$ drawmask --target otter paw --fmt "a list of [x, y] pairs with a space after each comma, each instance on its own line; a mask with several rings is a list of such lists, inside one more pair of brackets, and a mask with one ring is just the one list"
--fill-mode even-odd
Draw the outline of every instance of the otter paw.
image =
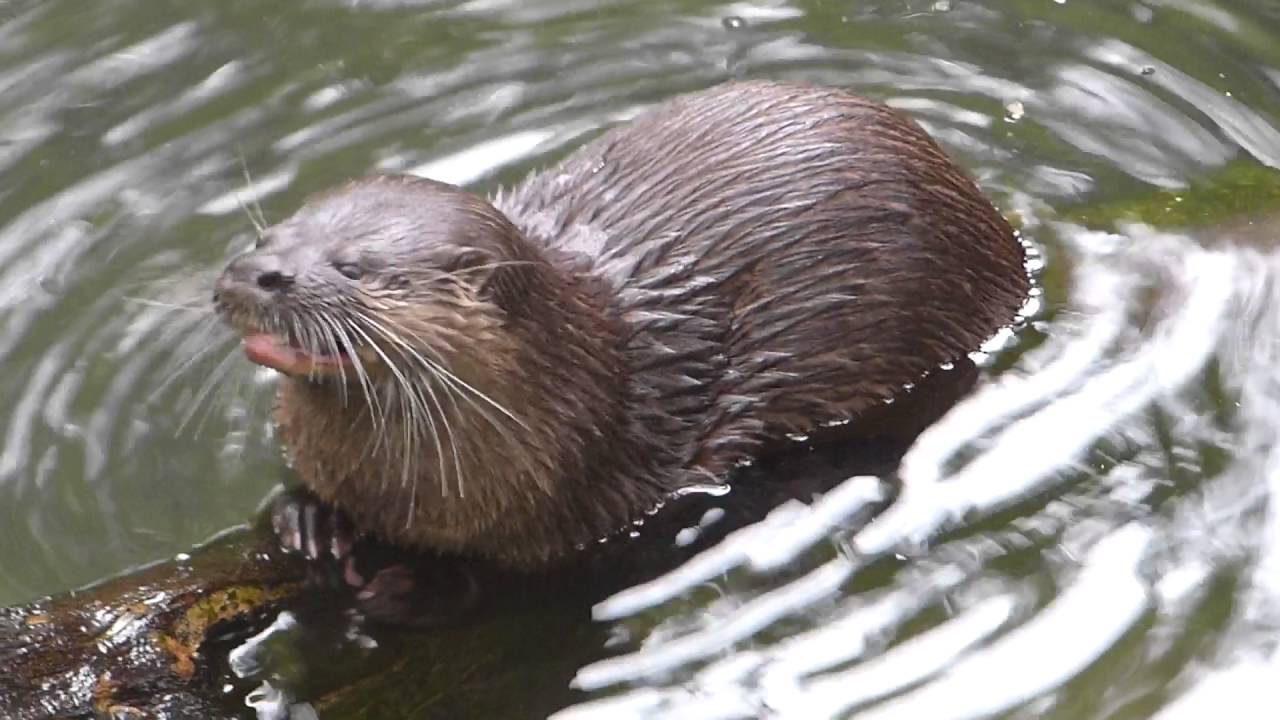
[[271, 510], [271, 523], [278, 540], [286, 551], [300, 553], [310, 560], [334, 560], [340, 565], [348, 565], [357, 537], [353, 523], [345, 513], [325, 503], [305, 489], [295, 488], [287, 491], [277, 498]]
[[402, 559], [372, 570], [366, 583], [358, 588], [355, 596], [357, 605], [366, 616], [376, 621], [393, 625], [432, 626], [453, 620], [473, 609], [478, 603], [480, 586], [476, 577], [462, 568], [449, 563]]

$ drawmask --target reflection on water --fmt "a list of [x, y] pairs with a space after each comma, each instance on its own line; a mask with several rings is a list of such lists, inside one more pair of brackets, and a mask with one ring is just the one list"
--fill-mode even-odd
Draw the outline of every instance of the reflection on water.
[[[9, 379], [1, 385], [0, 601], [15, 603], [175, 553], [248, 515], [284, 471], [267, 420], [272, 381], [249, 370], [205, 308], [211, 275], [253, 236], [248, 207], [279, 220], [307, 194], [369, 170], [410, 171], [490, 191], [571, 150], [596, 131], [672, 94], [738, 76], [789, 78], [852, 87], [913, 114], [967, 166], [1045, 255], [1032, 326], [984, 359], [990, 381], [917, 442], [896, 477], [856, 477], [811, 505], [789, 504], [666, 576], [620, 593], [596, 608], [595, 621], [627, 639], [605, 650], [589, 632], [564, 657], [591, 657], [570, 681], [586, 693], [563, 717], [934, 717], [1205, 717], [1205, 709], [1258, 708], [1280, 661], [1274, 647], [1280, 579], [1280, 469], [1275, 448], [1280, 422], [1277, 220], [1280, 156], [1280, 6], [1252, 1], [962, 0], [883, 2], [628, 0], [307, 2], [269, 10], [254, 2], [160, 5], [133, 0], [45, 0], [0, 8], [0, 351]], [[1145, 223], [1082, 223], [1099, 204], [1131, 208]], [[903, 489], [884, 514], [862, 529], [845, 521], [883, 499], [900, 479]], [[1245, 176], [1249, 192], [1213, 194], [1211, 189]], [[1204, 228], [1155, 230], [1168, 218], [1191, 219]], [[528, 713], [545, 715], [551, 702], [528, 698]]]

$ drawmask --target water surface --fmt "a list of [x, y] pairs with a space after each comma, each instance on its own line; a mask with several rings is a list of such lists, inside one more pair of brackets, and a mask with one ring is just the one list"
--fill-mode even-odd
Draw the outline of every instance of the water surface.
[[[177, 553], [250, 515], [270, 488], [288, 477], [267, 420], [273, 379], [252, 370], [214, 330], [206, 302], [213, 273], [254, 236], [247, 206], [277, 221], [310, 193], [372, 170], [409, 171], [489, 192], [561, 157], [596, 132], [668, 96], [736, 77], [787, 78], [849, 87], [911, 113], [974, 175], [1040, 253], [1032, 326], [983, 357], [984, 386], [913, 448], [897, 478], [856, 478], [810, 508], [791, 506], [678, 572], [598, 606], [596, 618], [563, 619], [570, 642], [543, 650], [581, 665], [574, 686], [528, 687], [510, 717], [535, 717], [575, 702], [563, 717], [1107, 718], [1256, 716], [1277, 670], [1280, 487], [1277, 284], [1280, 264], [1280, 5], [1258, 0], [941, 0], [752, 2], [517, 0], [254, 3], [43, 0], [0, 8], [0, 352], [6, 372], [0, 387], [0, 602], [17, 603]], [[863, 530], [841, 522], [899, 478], [906, 488], [888, 512]]]

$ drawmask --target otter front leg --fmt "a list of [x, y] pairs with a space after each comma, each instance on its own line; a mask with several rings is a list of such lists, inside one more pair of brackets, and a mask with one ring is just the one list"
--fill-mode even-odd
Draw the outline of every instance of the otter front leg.
[[298, 486], [281, 493], [272, 503], [270, 514], [273, 530], [286, 551], [299, 553], [308, 560], [307, 582], [317, 586], [350, 589], [359, 608], [370, 618], [394, 624], [429, 625], [458, 616], [475, 606], [479, 587], [475, 575], [464, 559], [405, 551], [362, 536], [347, 514], [322, 500], [307, 488]]

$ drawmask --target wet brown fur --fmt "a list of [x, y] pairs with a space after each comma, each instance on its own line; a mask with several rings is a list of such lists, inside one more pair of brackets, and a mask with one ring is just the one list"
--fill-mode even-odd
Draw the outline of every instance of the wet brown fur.
[[[284, 322], [291, 312], [338, 313], [359, 305], [433, 349], [455, 374], [512, 412], [519, 424], [482, 402], [471, 402], [436, 385], [440, 413], [453, 425], [463, 477], [459, 493], [451, 444], [442, 441], [443, 465], [432, 439], [419, 441], [406, 477], [401, 421], [388, 394], [381, 426], [355, 384], [287, 376], [282, 382], [277, 418], [297, 473], [318, 495], [350, 513], [357, 526], [403, 545], [485, 555], [518, 568], [542, 567], [636, 520], [676, 488], [720, 481], [772, 439], [864, 413], [940, 364], [963, 356], [1012, 319], [1029, 291], [1022, 249], [1007, 223], [916, 124], [884, 106], [835, 89], [763, 82], [733, 83], [672, 100], [591, 142], [558, 166], [487, 202], [448, 185], [402, 177], [368, 178], [315, 199], [275, 230], [280, 256], [300, 270], [290, 296], [221, 302], [241, 327]], [[355, 252], [373, 268], [351, 287], [309, 268], [334, 253]], [[369, 373], [387, 379], [375, 361]]]

